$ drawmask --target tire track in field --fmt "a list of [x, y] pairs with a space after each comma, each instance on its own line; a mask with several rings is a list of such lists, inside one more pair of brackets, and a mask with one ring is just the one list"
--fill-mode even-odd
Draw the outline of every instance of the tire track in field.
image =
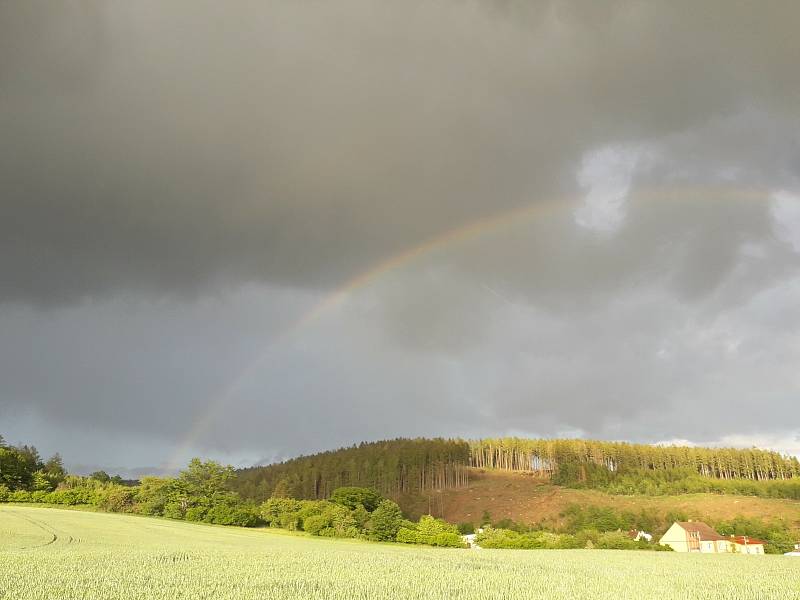
[[58, 541], [59, 538], [57, 532], [45, 523], [39, 521], [16, 511], [10, 510], [8, 512], [28, 522], [43, 531], [51, 537], [51, 539], [44, 543], [21, 547], [17, 550], [27, 550], [41, 548], [53, 544]]

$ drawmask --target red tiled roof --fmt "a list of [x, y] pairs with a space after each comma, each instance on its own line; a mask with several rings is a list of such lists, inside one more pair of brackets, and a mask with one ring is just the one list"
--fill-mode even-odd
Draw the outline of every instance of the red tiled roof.
[[694, 521], [690, 522], [677, 522], [686, 532], [698, 532], [700, 541], [708, 541], [727, 540], [729, 539], [713, 530], [709, 525], [699, 521]]
[[747, 536], [731, 536], [730, 540], [736, 544], [745, 545], [745, 543], [748, 545], [763, 545], [767, 543], [765, 541]]

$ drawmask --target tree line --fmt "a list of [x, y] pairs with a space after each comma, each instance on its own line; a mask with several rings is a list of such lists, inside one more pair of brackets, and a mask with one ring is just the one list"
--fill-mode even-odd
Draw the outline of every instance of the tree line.
[[468, 482], [468, 470], [470, 459], [470, 446], [463, 440], [441, 439], [401, 439], [364, 443], [349, 447], [296, 458], [281, 463], [238, 470], [235, 488], [243, 497], [262, 500], [275, 494], [315, 500], [328, 498], [335, 488], [350, 486], [370, 487], [390, 497], [438, 489], [452, 489], [466, 486]]
[[[468, 486], [470, 467], [532, 472], [559, 485], [604, 489], [610, 493], [651, 495], [708, 492], [791, 498], [800, 498], [800, 463], [797, 458], [766, 450], [651, 445], [571, 439], [539, 439], [505, 438], [475, 440], [447, 439], [399, 439], [364, 443], [341, 449], [300, 457], [276, 464], [240, 470], [226, 477], [226, 486], [245, 500], [260, 502], [274, 495], [313, 500], [327, 499], [336, 488], [352, 486], [373, 488], [390, 499], [434, 491]], [[0, 436], [0, 486], [9, 492], [52, 492], [66, 481], [67, 476], [59, 454], [43, 461], [35, 447], [27, 445], [10, 446]], [[99, 471], [89, 477], [100, 484], [121, 483], [120, 479]], [[147, 477], [147, 486], [155, 486], [155, 480]]]
[[4, 439], [0, 434], [0, 486], [10, 491], [20, 490], [43, 491], [52, 491], [65, 479], [66, 473], [61, 456], [57, 454], [44, 461], [35, 446], [29, 445], [22, 445], [13, 446], [6, 443]]
[[685, 469], [704, 477], [723, 480], [742, 479], [755, 481], [786, 480], [800, 477], [800, 461], [795, 457], [756, 448], [747, 449], [649, 445], [576, 439], [549, 439], [498, 438], [469, 441], [470, 463], [472, 467], [534, 472], [543, 477], [566, 479], [584, 479], [592, 466], [598, 466], [610, 473], [626, 473]]
[[428, 515], [423, 516], [416, 522], [405, 519], [399, 506], [391, 500], [383, 498], [374, 489], [355, 487], [344, 487], [335, 489], [328, 500], [300, 500], [288, 497], [275, 496], [266, 500], [260, 507], [260, 515], [268, 526], [292, 530], [303, 531], [315, 536], [357, 538], [378, 541], [465, 548], [465, 545], [456, 526]]
[[766, 450], [652, 445], [572, 439], [542, 439], [502, 438], [467, 441], [456, 439], [401, 439], [359, 444], [359, 445], [302, 457], [271, 465], [239, 470], [235, 487], [244, 497], [260, 500], [270, 497], [275, 490], [305, 499], [324, 499], [334, 488], [351, 485], [372, 487], [391, 497], [434, 490], [464, 487], [469, 483], [469, 467], [532, 472], [559, 485], [603, 488], [613, 493], [665, 494], [702, 491], [783, 497], [800, 497], [800, 463], [797, 458]]

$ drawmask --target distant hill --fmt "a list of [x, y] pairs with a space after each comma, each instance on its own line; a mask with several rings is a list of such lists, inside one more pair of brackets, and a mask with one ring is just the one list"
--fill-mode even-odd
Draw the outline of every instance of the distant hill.
[[659, 446], [587, 440], [502, 438], [468, 441], [457, 439], [401, 439], [361, 444], [277, 463], [238, 471], [236, 490], [246, 498], [262, 500], [278, 492], [299, 498], [318, 499], [328, 497], [334, 488], [350, 485], [372, 487], [390, 497], [401, 498], [425, 497], [432, 490], [455, 490], [468, 488], [477, 470], [524, 473], [544, 482], [571, 488], [599, 489], [614, 494], [658, 495], [703, 492], [752, 495], [800, 499], [800, 462], [797, 458], [761, 449], [707, 448], [679, 446]]

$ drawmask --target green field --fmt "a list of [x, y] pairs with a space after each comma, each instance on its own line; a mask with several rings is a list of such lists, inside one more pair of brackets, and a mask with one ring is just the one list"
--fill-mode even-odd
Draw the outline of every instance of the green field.
[[146, 599], [329, 599], [526, 599], [535, 598], [606, 599], [800, 599], [800, 560], [782, 556], [684, 555], [669, 553], [588, 550], [532, 551], [438, 549], [308, 537], [272, 531], [201, 525], [134, 516], [7, 505], [0, 506], [0, 596], [1, 600]]

